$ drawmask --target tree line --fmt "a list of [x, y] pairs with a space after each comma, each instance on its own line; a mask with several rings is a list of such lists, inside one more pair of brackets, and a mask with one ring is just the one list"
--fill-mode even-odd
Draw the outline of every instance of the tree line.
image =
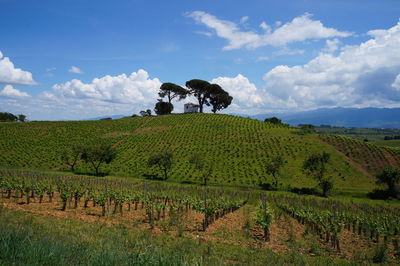
[[[174, 99], [180, 100], [184, 99], [188, 96], [192, 96], [196, 98], [198, 103], [200, 113], [204, 112], [204, 106], [212, 106], [212, 112], [215, 113], [220, 110], [227, 108], [231, 104], [233, 97], [231, 96], [217, 84], [213, 84], [203, 80], [197, 79], [193, 79], [185, 83], [186, 89], [173, 83], [163, 83], [160, 88], [158, 94], [160, 98], [155, 105], [154, 111], [158, 115], [170, 114], [174, 108], [172, 101]], [[145, 111], [141, 111], [141, 115], [151, 115], [151, 111], [149, 109]]]
[[26, 120], [26, 116], [22, 114], [20, 114], [17, 116], [11, 113], [5, 112], [0, 112], [0, 122], [25, 122]]

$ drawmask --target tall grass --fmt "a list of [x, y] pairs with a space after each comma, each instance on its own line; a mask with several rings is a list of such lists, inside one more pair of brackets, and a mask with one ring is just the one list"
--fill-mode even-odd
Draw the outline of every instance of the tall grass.
[[47, 217], [34, 217], [30, 214], [0, 209], [0, 265], [216, 265], [227, 264], [250, 265], [281, 265], [294, 264], [299, 265], [348, 264], [345, 262], [322, 257], [313, 258], [293, 252], [288, 254], [276, 254], [269, 250], [261, 249], [253, 249], [240, 246], [220, 244], [183, 237], [177, 238], [171, 235], [165, 234], [153, 235], [146, 231], [134, 230], [128, 230], [123, 226], [108, 226], [104, 224], [87, 223], [65, 219], [55, 219], [51, 220]]

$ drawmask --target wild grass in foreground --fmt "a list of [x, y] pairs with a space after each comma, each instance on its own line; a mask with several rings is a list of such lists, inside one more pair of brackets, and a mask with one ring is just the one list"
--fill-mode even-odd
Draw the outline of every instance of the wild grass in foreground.
[[50, 219], [20, 212], [8, 210], [0, 207], [0, 264], [5, 265], [136, 265], [216, 265], [227, 264], [250, 265], [282, 265], [286, 264], [305, 265], [325, 265], [329, 264], [342, 265], [349, 265], [344, 261], [321, 257], [312, 257], [294, 253], [277, 254], [265, 249], [253, 249], [241, 246], [213, 243], [182, 237], [176, 237], [166, 234], [153, 235], [146, 231], [136, 231], [128, 230], [122, 226], [107, 226], [103, 223], [95, 224], [85, 223], [81, 221]]

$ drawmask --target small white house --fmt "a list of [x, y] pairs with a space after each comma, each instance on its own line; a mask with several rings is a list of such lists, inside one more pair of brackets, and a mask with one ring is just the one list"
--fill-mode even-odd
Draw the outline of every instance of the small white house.
[[198, 105], [191, 103], [188, 103], [184, 104], [184, 113], [197, 113], [199, 109], [199, 105]]

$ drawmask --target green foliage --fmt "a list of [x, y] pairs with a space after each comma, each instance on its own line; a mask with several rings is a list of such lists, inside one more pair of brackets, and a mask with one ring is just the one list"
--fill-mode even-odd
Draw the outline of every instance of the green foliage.
[[325, 176], [325, 174], [327, 170], [326, 165], [329, 161], [331, 155], [325, 152], [324, 152], [321, 154], [313, 154], [311, 155], [304, 161], [303, 166], [303, 170], [304, 170], [310, 174], [319, 182], [318, 184], [321, 189], [322, 189], [323, 195], [325, 197], [326, 197], [328, 192], [333, 188], [333, 184], [331, 180], [327, 179]]
[[157, 115], [161, 115], [170, 114], [173, 110], [174, 106], [170, 103], [168, 102], [158, 101], [155, 106], [154, 110]]
[[265, 241], [269, 241], [270, 239], [270, 231], [269, 227], [270, 227], [273, 221], [273, 211], [271, 207], [267, 203], [265, 195], [262, 195], [261, 200], [261, 204], [257, 212], [256, 217], [256, 223], [260, 225], [263, 228], [264, 232], [264, 237]]
[[164, 174], [164, 180], [167, 180], [168, 176], [167, 173], [171, 168], [173, 164], [173, 154], [169, 151], [164, 151], [159, 153], [158, 153], [151, 156], [148, 160], [148, 166], [152, 167], [153, 166], [157, 166]]
[[153, 115], [152, 114], [151, 110], [149, 109], [145, 110], [142, 110], [139, 112], [142, 117], [145, 117]]
[[299, 124], [300, 130], [301, 128], [303, 134], [309, 134], [316, 133], [316, 130], [314, 125], [308, 124], [301, 124], [300, 126]]
[[207, 185], [209, 179], [211, 174], [212, 174], [213, 168], [210, 164], [206, 162], [203, 155], [199, 153], [195, 153], [190, 157], [189, 161], [200, 174], [202, 181], [203, 185]]
[[18, 121], [18, 117], [10, 113], [6, 112], [0, 112], [0, 122], [14, 122]]
[[273, 184], [276, 189], [278, 186], [278, 176], [280, 172], [280, 170], [283, 165], [283, 160], [282, 156], [278, 155], [279, 156], [275, 156], [267, 163], [266, 168], [267, 173], [273, 176], [274, 180]]
[[219, 85], [215, 84], [210, 84], [209, 88], [210, 92], [210, 96], [209, 103], [212, 107], [212, 112], [215, 113], [220, 110], [225, 109], [230, 105], [233, 99], [234, 98], [230, 96], [228, 92], [224, 91]]
[[387, 147], [380, 147], [372, 143], [368, 143], [353, 139], [345, 136], [331, 135], [320, 135], [320, 138], [325, 142], [331, 145], [341, 152], [346, 156], [358, 164], [364, 169], [372, 175], [376, 175], [381, 173], [383, 168], [391, 166], [395, 166], [400, 163], [400, 150], [398, 149]]
[[18, 117], [18, 121], [21, 122], [25, 122], [26, 120], [26, 116], [22, 114], [19, 114]]
[[352, 265], [342, 260], [333, 259], [326, 257], [313, 257], [296, 252], [275, 253], [267, 249], [254, 248], [243, 245], [236, 245], [220, 243], [209, 243], [209, 241], [198, 241], [198, 239], [169, 237], [164, 234], [149, 234], [140, 230], [126, 230], [125, 227], [110, 226], [100, 223], [89, 223], [82, 221], [74, 221], [70, 219], [50, 219], [46, 217], [8, 210], [0, 213], [0, 250], [1, 264], [8, 265], [133, 265], [219, 265], [234, 261], [240, 265]]
[[274, 124], [282, 124], [282, 123], [281, 119], [279, 119], [276, 117], [270, 117], [272, 118], [267, 118], [263, 121], [266, 122]]
[[168, 103], [171, 104], [172, 99], [177, 98], [180, 100], [185, 99], [189, 92], [189, 91], [173, 83], [163, 83], [160, 88], [159, 95], [162, 98], [167, 97]]
[[200, 112], [201, 114], [203, 111], [203, 105], [209, 105], [210, 91], [209, 89], [210, 83], [206, 81], [197, 79], [193, 79], [191, 80], [186, 82], [186, 86], [189, 90], [190, 94], [194, 96], [198, 101]]
[[110, 164], [116, 157], [116, 152], [114, 148], [112, 148], [112, 146], [104, 144], [98, 144], [96, 145], [83, 148], [81, 153], [81, 157], [86, 163], [90, 163], [95, 171], [95, 175], [98, 176], [100, 167], [102, 163]]
[[64, 150], [61, 155], [61, 159], [66, 165], [70, 166], [72, 172], [74, 172], [75, 168], [75, 166], [81, 158], [83, 151], [84, 153], [84, 148], [80, 146], [73, 146], [70, 152]]
[[400, 169], [391, 167], [387, 167], [381, 173], [376, 176], [378, 185], [379, 184], [384, 184], [388, 186], [387, 192], [390, 197], [396, 197], [400, 199]]
[[[293, 134], [295, 130], [282, 126], [246, 118], [220, 114], [184, 114], [180, 115], [166, 115], [154, 117], [138, 117], [113, 120], [89, 121], [34, 122], [26, 123], [0, 123], [0, 166], [5, 168], [58, 169], [70, 168], [61, 159], [60, 155], [66, 150], [71, 157], [70, 149], [74, 146], [94, 146], [100, 141], [115, 147], [119, 156], [109, 164], [102, 164], [101, 171], [113, 175], [142, 177], [149, 173], [146, 158], [168, 148], [174, 155], [174, 163], [169, 172], [168, 180], [189, 183], [203, 183], [202, 174], [188, 161], [194, 154], [201, 153], [206, 163], [212, 165], [212, 171], [209, 176], [208, 184], [218, 184], [244, 186], [257, 186], [262, 182], [273, 183], [273, 177], [266, 172], [266, 164], [274, 157], [280, 155], [285, 159], [285, 164], [280, 168], [280, 181], [284, 190], [289, 184], [293, 187], [312, 187], [316, 185], [315, 179], [301, 171], [303, 162], [309, 154], [325, 151], [331, 154], [330, 165], [327, 169], [326, 176], [332, 176], [336, 188], [341, 191], [351, 191], [368, 192], [377, 187], [374, 179], [365, 175], [347, 161], [331, 146], [320, 141], [319, 136]], [[75, 166], [75, 173], [85, 173], [92, 171], [91, 165], [80, 161]], [[380, 155], [376, 153], [376, 157], [369, 157], [372, 165]], [[368, 154], [375, 156], [375, 150], [371, 149]], [[366, 146], [366, 152], [370, 146]]]
[[265, 228], [269, 228], [273, 221], [273, 211], [271, 207], [267, 205], [265, 206], [260, 205], [260, 206], [258, 209], [258, 211], [256, 217], [256, 223], [260, 225], [263, 229]]

